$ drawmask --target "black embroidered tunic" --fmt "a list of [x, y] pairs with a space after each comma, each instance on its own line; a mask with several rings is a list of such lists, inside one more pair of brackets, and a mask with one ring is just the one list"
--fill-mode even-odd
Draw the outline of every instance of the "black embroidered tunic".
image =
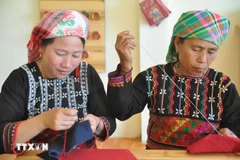
[[178, 149], [185, 148], [208, 134], [215, 133], [221, 128], [225, 127], [230, 129], [240, 138], [240, 102], [238, 93], [234, 84], [230, 78], [222, 73], [212, 69], [209, 69], [203, 77], [199, 78], [195, 77], [179, 76], [176, 74], [173, 68], [173, 64], [169, 64], [156, 66], [150, 68], [138, 74], [132, 83], [132, 76], [130, 72], [123, 76], [118, 76], [119, 68], [116, 71], [109, 74], [108, 97], [111, 109], [115, 116], [121, 120], [125, 120], [137, 113], [142, 112], [146, 104], [147, 104], [150, 114], [147, 131], [148, 138], [146, 147], [152, 149]]
[[[107, 138], [115, 131], [116, 125], [115, 118], [110, 113], [107, 103], [107, 99], [103, 84], [96, 70], [89, 64], [85, 62], [81, 62], [79, 66], [68, 76], [62, 79], [44, 79], [35, 61], [33, 62], [22, 66], [12, 72], [2, 86], [2, 90], [0, 96], [0, 153], [10, 153], [15, 152], [12, 146], [14, 140], [14, 136], [19, 122], [33, 117], [44, 112], [58, 107], [67, 108], [73, 108], [78, 110], [78, 116], [80, 119], [88, 114], [92, 114], [100, 117], [104, 125], [106, 133], [106, 137], [95, 137], [102, 140]], [[53, 140], [61, 131], [57, 132], [47, 129], [32, 139], [31, 142], [40, 143], [48, 142], [49, 140]], [[95, 143], [95, 138], [87, 142], [84, 147], [91, 148]], [[79, 76], [75, 76], [78, 71]]]

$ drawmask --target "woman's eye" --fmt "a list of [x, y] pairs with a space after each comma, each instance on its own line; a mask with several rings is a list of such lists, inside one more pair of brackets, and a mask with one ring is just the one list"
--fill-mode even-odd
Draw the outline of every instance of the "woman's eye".
[[64, 56], [66, 54], [64, 53], [57, 52], [56, 54], [60, 56]]
[[198, 48], [193, 48], [192, 50], [196, 52], [200, 51], [200, 49]]
[[210, 55], [212, 55], [216, 53], [215, 51], [212, 51], [208, 52]]
[[73, 55], [74, 58], [79, 58], [81, 56], [77, 55]]
[[82, 54], [82, 52], [79, 52], [74, 54], [71, 56], [74, 58], [79, 58]]

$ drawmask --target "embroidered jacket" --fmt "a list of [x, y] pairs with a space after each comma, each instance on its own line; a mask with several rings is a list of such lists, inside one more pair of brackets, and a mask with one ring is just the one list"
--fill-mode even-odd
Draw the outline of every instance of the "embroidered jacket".
[[148, 138], [147, 143], [147, 148], [154, 149], [158, 149], [185, 148], [208, 134], [215, 133], [218, 129], [226, 127], [233, 131], [236, 135], [240, 136], [240, 105], [239, 96], [235, 86], [231, 79], [222, 73], [212, 69], [209, 69], [203, 78], [179, 76], [173, 71], [173, 64], [169, 63], [170, 64], [154, 66], [138, 74], [132, 83], [132, 76], [130, 72], [123, 76], [118, 76], [118, 70], [109, 74], [108, 93], [108, 97], [111, 109], [115, 116], [121, 120], [125, 120], [137, 113], [142, 112], [146, 104], [147, 104], [150, 114], [147, 131]]
[[[106, 132], [105, 137], [97, 137], [87, 142], [81, 147], [92, 148], [95, 144], [95, 139], [104, 140], [110, 136], [114, 131], [116, 127], [115, 119], [111, 114], [107, 105], [107, 97], [101, 80], [95, 69], [89, 64], [85, 62], [81, 62], [79, 66], [68, 76], [62, 79], [44, 79], [36, 63], [33, 62], [22, 66], [11, 73], [3, 85], [0, 97], [0, 153], [16, 153], [15, 148], [11, 145], [15, 143], [15, 136], [17, 128], [21, 121], [31, 118], [37, 115], [52, 109], [60, 107], [63, 108], [73, 108], [78, 110], [78, 117], [81, 119], [88, 114], [92, 114], [99, 117], [103, 122]], [[55, 139], [57, 135], [64, 133], [59, 131], [59, 132], [47, 129], [32, 139], [31, 142], [38, 143], [43, 143]], [[80, 73], [78, 77], [76, 73]]]

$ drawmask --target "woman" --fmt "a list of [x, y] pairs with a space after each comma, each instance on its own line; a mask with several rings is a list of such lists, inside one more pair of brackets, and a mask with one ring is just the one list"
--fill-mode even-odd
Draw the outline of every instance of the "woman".
[[58, 135], [62, 134], [64, 130], [68, 130], [77, 121], [84, 121], [89, 120], [93, 132], [96, 137], [80, 145], [81, 148], [95, 148], [95, 138], [101, 140], [105, 140], [115, 131], [116, 125], [115, 119], [110, 113], [107, 104], [107, 97], [101, 80], [97, 72], [90, 64], [81, 61], [84, 47], [89, 29], [89, 22], [81, 13], [70, 10], [56, 10], [47, 12], [34, 29], [32, 32], [31, 38], [27, 46], [29, 51], [28, 59], [29, 63], [22, 66], [12, 72], [3, 84], [0, 96], [0, 134], [2, 138], [0, 140], [0, 153], [10, 153], [21, 154], [15, 150], [16, 143], [32, 142], [33, 143], [45, 143], [55, 139]]
[[151, 67], [137, 75], [132, 83], [131, 78], [132, 62], [131, 51], [136, 46], [132, 39], [134, 38], [127, 30], [118, 35], [115, 47], [120, 58], [120, 62], [116, 71], [109, 74], [108, 97], [111, 109], [119, 120], [125, 120], [133, 115], [143, 111], [147, 103], [150, 115], [147, 131], [148, 137], [146, 147], [150, 149], [183, 149], [209, 134], [214, 133], [218, 133], [229, 136], [240, 137], [239, 127], [240, 117], [240, 108], [239, 95], [233, 82], [228, 76], [209, 67], [216, 57], [218, 49], [226, 38], [229, 30], [230, 23], [227, 19], [209, 11], [190, 11], [182, 14], [178, 21], [174, 26], [173, 33], [167, 56], [167, 64], [163, 65], [158, 65]]

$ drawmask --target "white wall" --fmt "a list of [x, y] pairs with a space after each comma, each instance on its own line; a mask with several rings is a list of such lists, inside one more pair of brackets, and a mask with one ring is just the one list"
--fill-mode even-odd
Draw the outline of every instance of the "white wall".
[[0, 29], [0, 46], [1, 50], [0, 55], [0, 87], [12, 70], [27, 62], [27, 50], [26, 46], [28, 42], [30, 34], [32, 28], [36, 23], [38, 19], [39, 15], [38, 8], [38, 1], [34, 0], [0, 0], [0, 18], [1, 22]]
[[[105, 29], [106, 37], [106, 73], [100, 75], [105, 85], [107, 85], [107, 73], [108, 73], [116, 69], [116, 67], [119, 62], [118, 56], [114, 48], [115, 43], [117, 34], [125, 30], [129, 30], [132, 35], [136, 37], [134, 41], [138, 44], [139, 34], [139, 13], [138, 0], [105, 0], [106, 18], [106, 31]], [[117, 121], [117, 129], [113, 136], [114, 137], [140, 137], [141, 133], [141, 125], [140, 114], [135, 115], [128, 120], [123, 122]], [[134, 61], [133, 68], [134, 68], [133, 73], [134, 77], [139, 71], [139, 50], [137, 47], [132, 53]]]
[[[229, 35], [227, 40], [220, 49], [217, 58], [211, 66], [218, 70], [223, 72], [231, 77], [240, 90], [240, 58], [239, 54], [240, 34], [239, 30], [236, 28], [236, 24], [240, 24], [240, 0], [200, 0], [202, 1], [194, 0], [163, 0], [164, 3], [172, 12], [168, 18], [163, 21], [158, 27], [149, 27], [145, 19], [141, 13], [139, 28], [140, 26], [140, 42], [147, 50], [151, 55], [155, 61], [153, 61], [145, 50], [141, 46], [140, 51], [140, 70], [144, 70], [151, 65], [156, 65], [155, 60], [158, 63], [165, 63], [165, 58], [172, 33], [172, 29], [182, 12], [189, 10], [202, 9], [207, 9], [211, 11], [216, 12], [229, 18], [231, 22], [231, 26]], [[148, 118], [148, 110], [143, 110], [145, 111], [141, 114], [142, 128], [142, 142], [145, 142], [147, 138], [146, 133]], [[140, 2], [143, 0], [139, 0]]]
[[[149, 26], [149, 25], [145, 18], [143, 14], [141, 12], [139, 20], [140, 35], [139, 36], [140, 46], [140, 69], [141, 71], [146, 69], [151, 66], [153, 66], [157, 64], [165, 63], [165, 55], [169, 43], [166, 37], [167, 37], [168, 25], [169, 18], [165, 19], [158, 27], [153, 26]], [[147, 138], [147, 131], [146, 133], [149, 115], [149, 113], [147, 108], [146, 106], [144, 110], [141, 114], [141, 139], [144, 144]], [[164, 0], [162, 1], [167, 7], [168, 1], [168, 0]], [[142, 3], [143, 0], [138, 1]]]

